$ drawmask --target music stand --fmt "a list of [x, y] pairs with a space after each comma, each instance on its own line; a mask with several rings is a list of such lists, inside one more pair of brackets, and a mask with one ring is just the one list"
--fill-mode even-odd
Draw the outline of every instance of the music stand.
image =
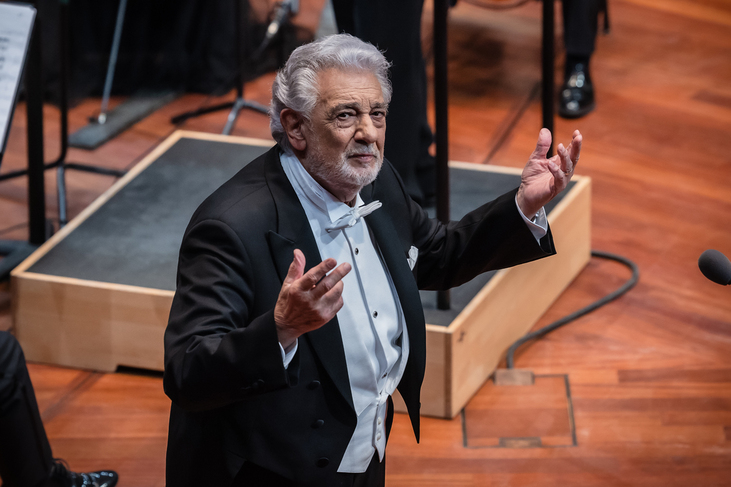
[[36, 19], [36, 9], [29, 4], [13, 3], [1, 3], [0, 8], [0, 50], [3, 60], [0, 64], [0, 131], [0, 165], [2, 161], [14, 111], [17, 101], [20, 81], [25, 68], [25, 84], [27, 115], [28, 171], [29, 242], [5, 240], [0, 241], [0, 255], [5, 256], [0, 263], [0, 280], [6, 279], [12, 270], [46, 240], [45, 195], [43, 168], [43, 131], [42, 122], [43, 112], [39, 23]]
[[[67, 224], [67, 206], [65, 176], [65, 170], [70, 169], [116, 177], [123, 177], [127, 171], [65, 161], [69, 146], [68, 127], [68, 87], [70, 56], [69, 49], [68, 2], [59, 2], [59, 21], [60, 74], [59, 108], [60, 112], [60, 139], [61, 147], [59, 157], [54, 161], [43, 165], [43, 170], [57, 168], [57, 187], [59, 222], [60, 228]], [[0, 175], [0, 181], [11, 179], [29, 174], [30, 164], [29, 168], [13, 171]], [[43, 120], [42, 115], [39, 122], [41, 135], [43, 131]], [[42, 91], [42, 77], [39, 70], [38, 82]], [[39, 45], [38, 49], [39, 63], [41, 54]]]

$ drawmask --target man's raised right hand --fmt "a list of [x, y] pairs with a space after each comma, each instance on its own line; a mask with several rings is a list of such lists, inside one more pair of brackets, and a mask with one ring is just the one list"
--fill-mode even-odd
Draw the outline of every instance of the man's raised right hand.
[[343, 306], [342, 294], [343, 286], [342, 278], [350, 272], [352, 266], [348, 263], [344, 263], [336, 268], [337, 262], [332, 257], [325, 260], [304, 274], [305, 262], [304, 254], [298, 249], [294, 249], [294, 257], [282, 286], [274, 311], [274, 316], [279, 342], [286, 352], [292, 347], [298, 337], [307, 332], [317, 329], [332, 319]]

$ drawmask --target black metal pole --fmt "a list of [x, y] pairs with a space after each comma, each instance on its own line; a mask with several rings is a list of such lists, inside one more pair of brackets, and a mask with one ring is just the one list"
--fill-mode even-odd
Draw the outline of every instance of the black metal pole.
[[248, 22], [248, 7], [241, 4], [248, 0], [234, 0], [235, 35], [235, 46], [236, 66], [237, 72], [235, 81], [236, 85], [237, 99], [243, 99], [244, 71], [245, 58], [244, 43], [246, 42], [244, 38], [245, 32], [243, 28], [243, 22]]
[[44, 174], [43, 121], [43, 92], [40, 18], [36, 17], [30, 41], [25, 78], [27, 121], [28, 167], [28, 196], [29, 218], [29, 240], [31, 244], [40, 245], [46, 241], [45, 197]]
[[[437, 203], [437, 218], [445, 224], [450, 220], [449, 170], [448, 163], [449, 159], [448, 146], [448, 77], [447, 38], [448, 0], [434, 0], [434, 32], [433, 36], [434, 50], [434, 80], [436, 125], [435, 129], [436, 149]], [[443, 310], [450, 309], [450, 296], [449, 291], [439, 291], [437, 295], [437, 308]]]
[[[543, 11], [542, 16], [543, 20], [542, 33], [542, 119], [543, 127], [548, 128], [553, 135], [554, 123], [554, 61], [555, 57], [554, 40], [554, 0], [543, 0]], [[548, 158], [553, 154], [553, 143], [548, 152]]]
[[66, 225], [68, 220], [67, 215], [66, 189], [65, 178], [65, 169], [64, 164], [68, 149], [68, 88], [70, 65], [69, 32], [68, 18], [69, 0], [61, 0], [59, 3], [59, 22], [60, 80], [59, 106], [61, 114], [60, 121], [61, 125], [60, 130], [61, 148], [59, 157], [57, 161], [58, 165], [57, 174], [57, 193], [59, 220], [59, 226], [60, 228]]

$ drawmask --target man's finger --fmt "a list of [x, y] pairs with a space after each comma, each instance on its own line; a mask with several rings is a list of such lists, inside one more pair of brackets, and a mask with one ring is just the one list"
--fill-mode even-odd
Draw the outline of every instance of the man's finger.
[[551, 145], [552, 139], [551, 132], [546, 128], [542, 128], [539, 133], [536, 147], [533, 155], [538, 157], [542, 159], [545, 159], [549, 149]]
[[298, 288], [303, 291], [308, 291], [315, 287], [320, 280], [338, 264], [334, 258], [327, 258], [319, 264], [311, 269], [300, 278], [297, 283]]
[[342, 294], [344, 288], [344, 284], [342, 280], [340, 280], [326, 293], [320, 298], [322, 303], [328, 311], [329, 316], [331, 313], [330, 319], [342, 308], [343, 304]]
[[573, 162], [570, 157], [570, 152], [562, 145], [564, 144], [559, 144], [557, 151], [560, 157], [561, 161], [561, 168], [564, 173], [565, 174], [570, 177], [573, 171]]
[[573, 135], [572, 141], [569, 149], [571, 161], [575, 166], [579, 160], [583, 137], [580, 132], [576, 130]]
[[351, 269], [351, 265], [347, 262], [340, 265], [321, 280], [313, 290], [313, 298], [318, 299], [325, 295], [335, 288], [337, 284], [342, 282], [343, 277], [349, 273]]
[[303, 253], [298, 249], [294, 250], [293, 260], [288, 270], [287, 276], [285, 277], [284, 284], [290, 284], [301, 278], [303, 274], [305, 265], [305, 258]]

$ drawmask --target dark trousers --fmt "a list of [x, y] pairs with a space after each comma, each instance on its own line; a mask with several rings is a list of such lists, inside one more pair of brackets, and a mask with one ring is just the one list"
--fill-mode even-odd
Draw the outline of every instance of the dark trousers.
[[601, 3], [601, 0], [562, 0], [564, 31], [564, 39], [566, 54], [569, 56], [582, 56], [586, 57], [591, 56], [595, 48], [595, 41], [597, 33], [598, 14]]
[[421, 48], [421, 20], [423, 0], [332, 0], [333, 7], [339, 31], [351, 34], [378, 47], [392, 64], [391, 75], [393, 94], [387, 117], [385, 156], [394, 165], [405, 184], [408, 193], [418, 201], [423, 202], [424, 198], [435, 195], [434, 162], [428, 152], [433, 136], [427, 120], [427, 89], [425, 65]]
[[[284, 487], [301, 487], [299, 483], [291, 481], [270, 471], [246, 462], [232, 483], [232, 487], [267, 487], [271, 486]], [[376, 451], [371, 461], [365, 472], [361, 473], [347, 473], [337, 474], [340, 481], [339, 487], [385, 487], [385, 457], [381, 463]], [[394, 418], [394, 409], [393, 400], [389, 396], [386, 420], [386, 432], [388, 441]]]
[[0, 474], [4, 487], [36, 487], [44, 484], [50, 476], [52, 463], [52, 452], [41, 419], [32, 384], [28, 372], [22, 350], [16, 339], [9, 333], [0, 330]]
[[[273, 486], [282, 487], [299, 487], [303, 484], [291, 481], [272, 472], [252, 464], [246, 463], [237, 476], [231, 487], [269, 487]], [[339, 487], [385, 487], [385, 457], [383, 462], [379, 461], [377, 452], [372, 459], [366, 471], [358, 474], [348, 473], [337, 474], [340, 481]]]

